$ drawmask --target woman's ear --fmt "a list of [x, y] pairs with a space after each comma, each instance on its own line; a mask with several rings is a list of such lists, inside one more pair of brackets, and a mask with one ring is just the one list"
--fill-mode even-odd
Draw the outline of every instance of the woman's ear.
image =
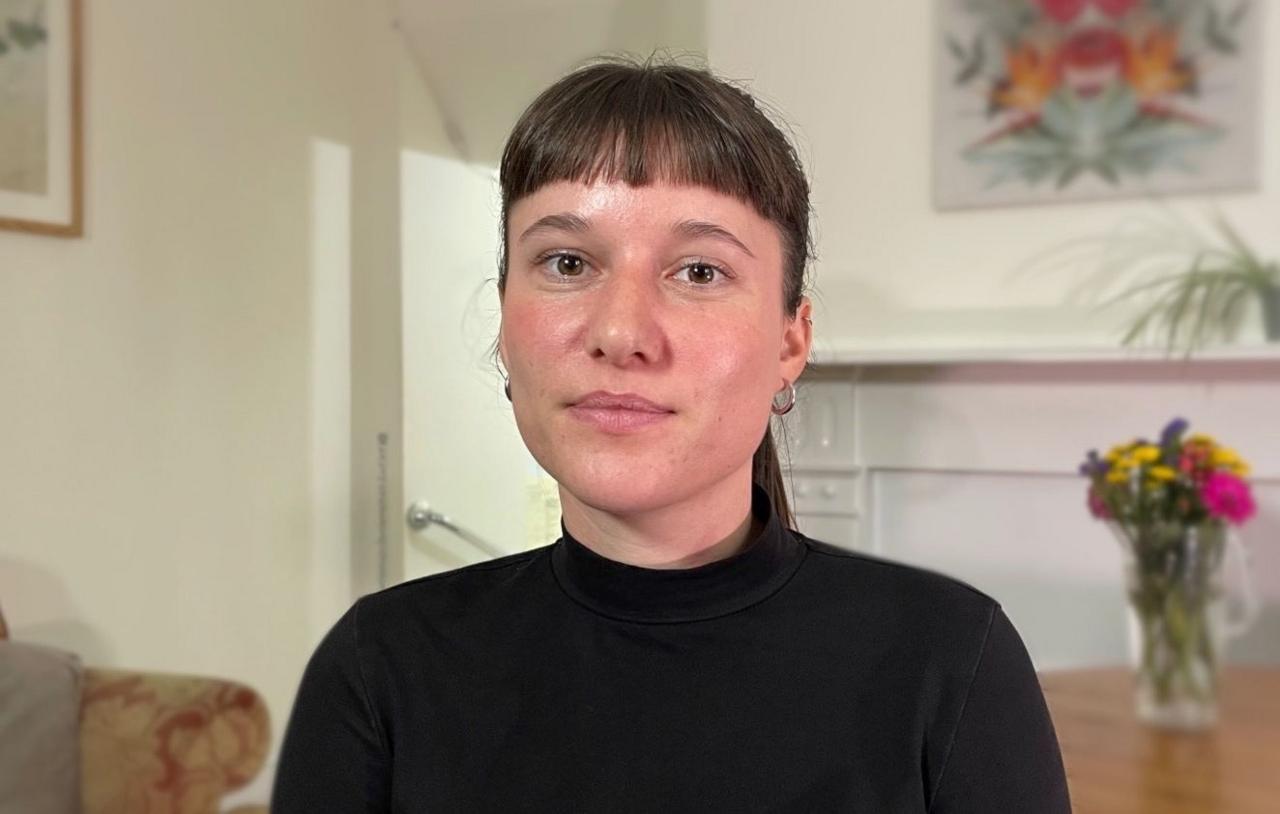
[[803, 372], [808, 361], [812, 345], [812, 307], [810, 299], [806, 296], [801, 298], [801, 302], [794, 317], [789, 319], [784, 331], [782, 347], [780, 356], [781, 374], [787, 381], [794, 383]]

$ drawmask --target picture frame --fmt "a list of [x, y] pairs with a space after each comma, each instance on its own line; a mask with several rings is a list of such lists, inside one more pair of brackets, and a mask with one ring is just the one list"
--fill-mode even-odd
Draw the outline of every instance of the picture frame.
[[1268, 10], [1260, 0], [935, 0], [933, 186], [935, 208], [940, 210], [1257, 190], [1261, 182], [1261, 19]]
[[82, 46], [83, 14], [81, 0], [0, 0], [0, 228], [50, 236], [77, 237], [83, 234], [83, 193]]

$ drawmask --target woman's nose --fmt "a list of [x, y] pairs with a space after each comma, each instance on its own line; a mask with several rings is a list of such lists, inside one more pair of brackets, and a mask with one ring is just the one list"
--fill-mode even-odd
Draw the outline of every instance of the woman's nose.
[[615, 269], [589, 305], [588, 326], [586, 334], [587, 350], [594, 357], [601, 357], [616, 365], [626, 365], [641, 361], [652, 363], [662, 357], [664, 340], [659, 321], [659, 293], [649, 272], [636, 268], [628, 269]]

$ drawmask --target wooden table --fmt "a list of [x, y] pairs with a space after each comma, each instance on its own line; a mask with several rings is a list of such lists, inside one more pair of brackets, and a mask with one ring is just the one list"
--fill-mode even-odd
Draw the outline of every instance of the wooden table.
[[1280, 668], [1231, 666], [1225, 667], [1220, 687], [1218, 728], [1198, 734], [1154, 729], [1138, 722], [1134, 709], [1132, 670], [1123, 668], [1041, 672], [1040, 679], [1061, 746], [1075, 813], [1080, 814], [1196, 814], [1211, 812], [1274, 814], [1280, 811]]

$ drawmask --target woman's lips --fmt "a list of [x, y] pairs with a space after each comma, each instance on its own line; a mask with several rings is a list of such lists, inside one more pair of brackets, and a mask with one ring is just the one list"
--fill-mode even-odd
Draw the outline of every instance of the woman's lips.
[[619, 408], [610, 408], [573, 405], [568, 408], [568, 412], [576, 419], [605, 432], [619, 434], [637, 431], [653, 426], [670, 418], [675, 413], [669, 412], [656, 412], [649, 410], [638, 410]]
[[634, 393], [610, 393], [606, 390], [598, 390], [581, 398], [567, 409], [572, 417], [607, 433], [633, 433], [666, 420], [675, 413]]
[[582, 396], [568, 408], [570, 414], [576, 419], [607, 433], [620, 434], [638, 431], [656, 425], [675, 413], [671, 410], [636, 393], [616, 393], [605, 390], [597, 390]]

